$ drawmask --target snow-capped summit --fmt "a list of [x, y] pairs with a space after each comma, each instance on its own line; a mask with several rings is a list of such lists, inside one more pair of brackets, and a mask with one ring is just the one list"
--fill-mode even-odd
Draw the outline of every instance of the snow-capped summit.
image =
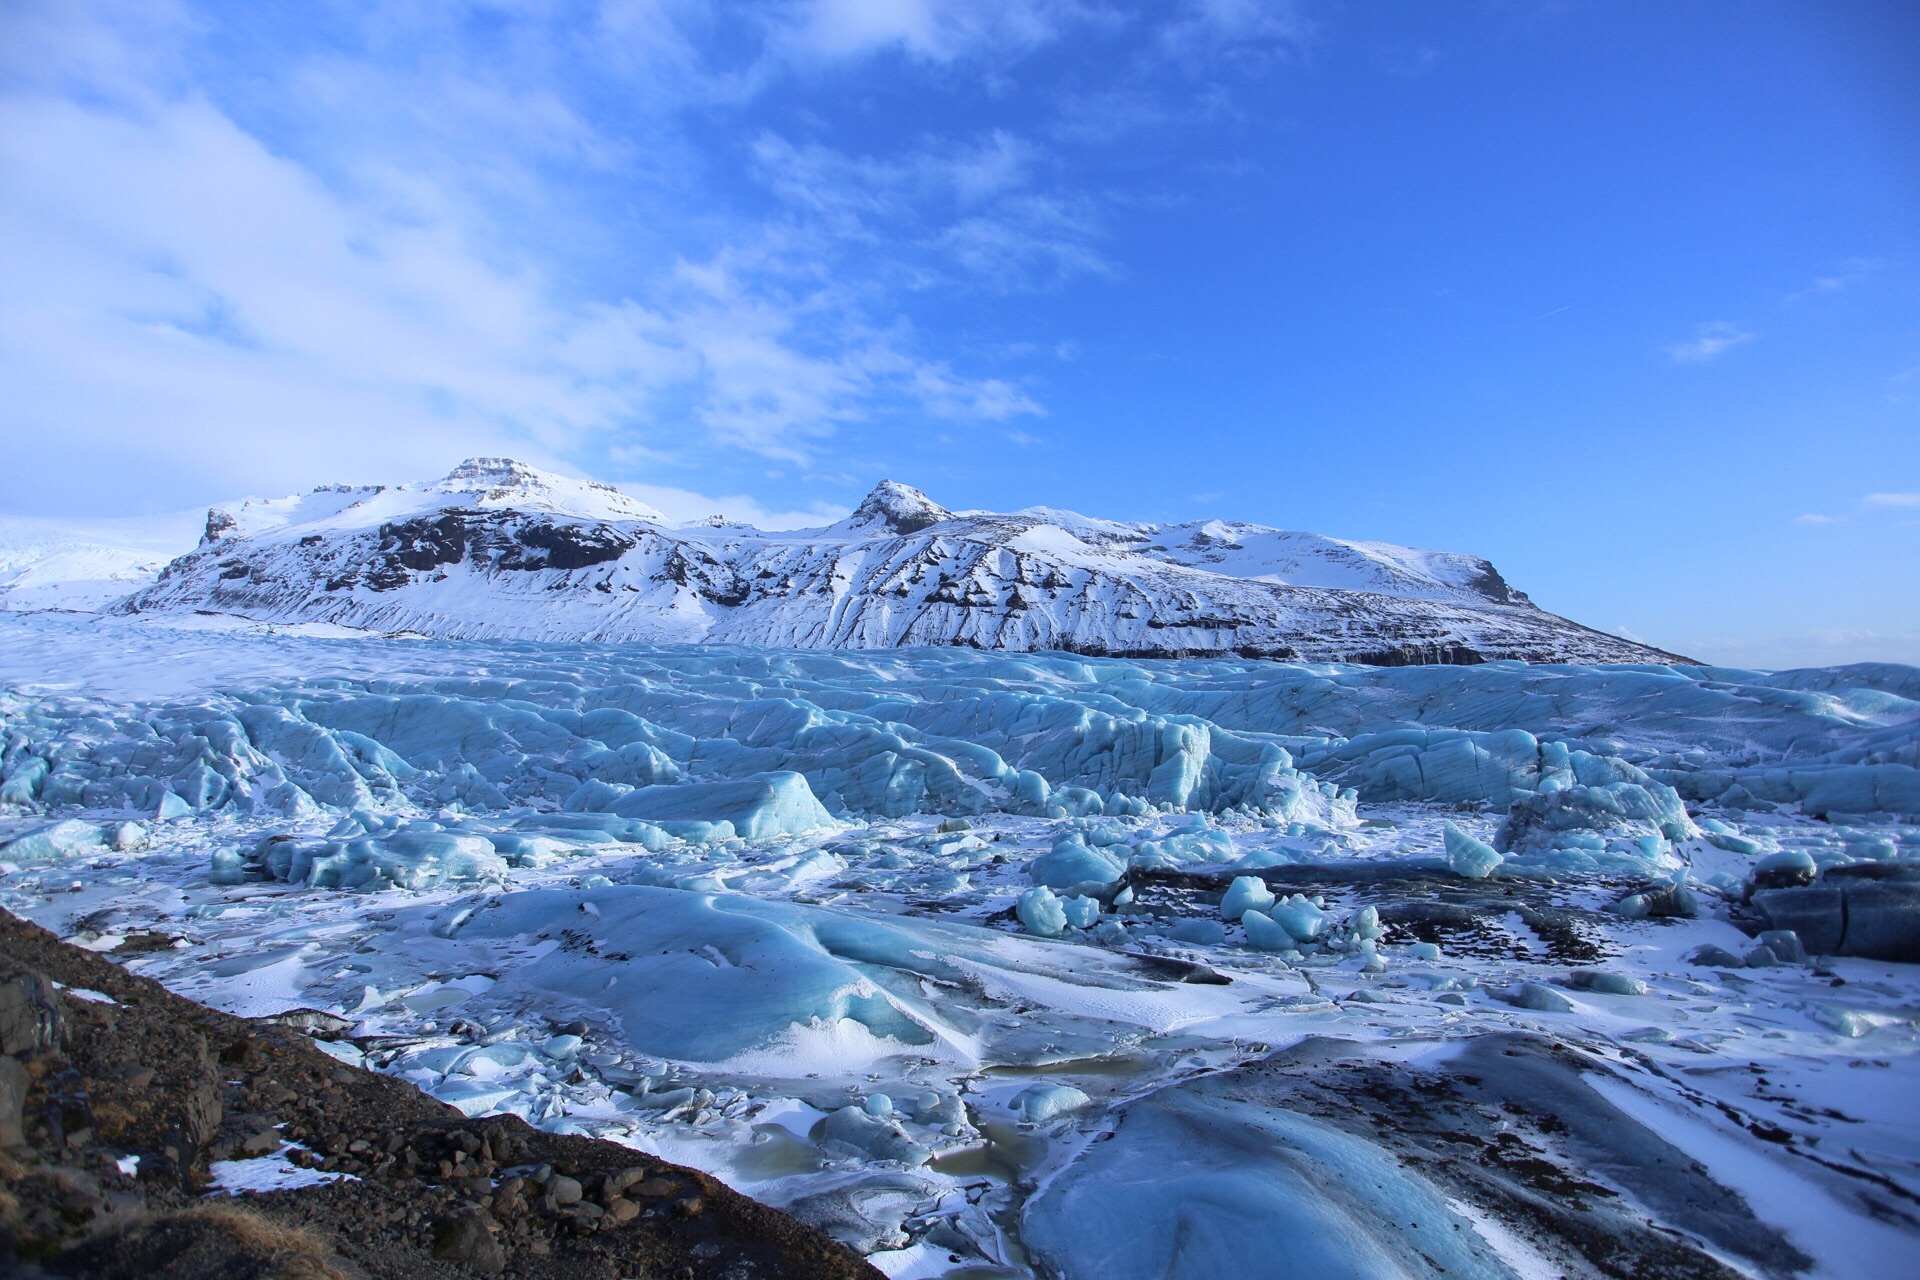
[[510, 458], [476, 457], [465, 460], [442, 479], [421, 487], [427, 491], [451, 495], [474, 495], [474, 505], [481, 507], [535, 509], [599, 520], [632, 520], [664, 525], [669, 522], [663, 513], [607, 484], [589, 480], [578, 480], [543, 471]]
[[915, 487], [882, 480], [846, 519], [824, 528], [772, 533], [720, 518], [671, 526], [660, 512], [607, 485], [555, 475], [507, 458], [471, 458], [440, 479], [388, 486], [325, 486], [292, 497], [236, 503], [209, 511], [202, 542], [110, 608], [125, 614], [225, 613], [266, 622], [315, 623], [453, 638], [723, 642], [819, 648], [944, 645], [1134, 656], [1236, 655], [1388, 663], [1516, 658], [1589, 662], [1674, 660], [1671, 655], [1542, 612], [1482, 558], [1214, 520], [1169, 524], [1110, 521], [1040, 506], [1011, 513], [948, 510]]
[[534, 511], [594, 521], [634, 521], [665, 525], [668, 519], [658, 510], [604, 483], [561, 476], [508, 458], [470, 457], [440, 479], [397, 485], [321, 485], [307, 493], [269, 499], [251, 498], [209, 511], [204, 540], [212, 541], [264, 534], [276, 529], [312, 525], [334, 531], [378, 526], [399, 517], [450, 509]]
[[835, 527], [879, 533], [912, 534], [950, 519], [953, 513], [933, 501], [920, 490], [891, 480], [882, 480], [863, 500], [850, 517]]

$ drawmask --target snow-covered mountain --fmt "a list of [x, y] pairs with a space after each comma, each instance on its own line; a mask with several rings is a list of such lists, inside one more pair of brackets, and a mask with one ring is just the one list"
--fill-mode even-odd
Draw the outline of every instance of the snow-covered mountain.
[[909, 486], [883, 480], [848, 518], [823, 528], [773, 533], [719, 520], [681, 524], [607, 486], [552, 475], [510, 460], [477, 458], [437, 481], [391, 486], [323, 487], [305, 495], [211, 510], [200, 545], [168, 565], [155, 582], [110, 606], [122, 614], [212, 612], [277, 623], [321, 623], [447, 638], [747, 643], [810, 648], [873, 648], [926, 644], [1143, 656], [1241, 655], [1386, 663], [1494, 658], [1590, 662], [1674, 661], [1672, 656], [1540, 611], [1483, 559], [1218, 521], [1161, 524], [1112, 522], [1039, 507], [1009, 514], [949, 511]]
[[76, 520], [0, 517], [0, 611], [95, 611], [152, 582], [169, 562], [192, 546], [205, 516], [192, 510], [158, 516]]

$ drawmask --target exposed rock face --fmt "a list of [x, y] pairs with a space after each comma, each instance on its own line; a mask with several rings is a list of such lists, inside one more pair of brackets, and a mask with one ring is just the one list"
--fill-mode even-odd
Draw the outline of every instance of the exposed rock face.
[[880, 530], [903, 535], [919, 532], [951, 518], [953, 513], [935, 503], [919, 490], [884, 479], [867, 496], [846, 523], [847, 527]]
[[210, 513], [202, 545], [169, 565], [156, 583], [114, 606], [127, 613], [212, 611], [267, 621], [323, 623], [443, 637], [746, 643], [805, 648], [873, 648], [926, 645], [1164, 657], [1231, 655], [1380, 664], [1471, 663], [1500, 658], [1578, 662], [1678, 661], [1674, 656], [1546, 614], [1478, 557], [1343, 540], [1222, 521], [1169, 525], [1110, 522], [1042, 508], [1007, 514], [949, 511], [912, 487], [883, 480], [846, 520], [824, 528], [772, 534], [713, 519], [671, 528], [661, 514], [608, 487], [550, 476], [509, 460], [473, 459], [439, 482], [391, 487], [327, 487], [305, 496]]

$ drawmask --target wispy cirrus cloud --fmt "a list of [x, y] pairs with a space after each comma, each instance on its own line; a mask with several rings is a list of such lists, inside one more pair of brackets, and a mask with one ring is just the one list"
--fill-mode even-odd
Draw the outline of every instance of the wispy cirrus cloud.
[[943, 285], [1011, 293], [1051, 287], [1081, 276], [1110, 274], [1113, 269], [1100, 250], [1101, 216], [1096, 204], [1084, 194], [1045, 179], [1051, 158], [1033, 141], [1002, 129], [941, 145], [931, 138], [904, 154], [886, 157], [852, 154], [816, 142], [796, 143], [775, 134], [762, 135], [752, 147], [756, 172], [781, 202], [789, 220], [784, 234], [805, 238], [816, 246], [809, 263], [835, 253], [869, 254], [874, 245], [886, 244], [890, 252], [882, 268], [887, 282], [917, 289]]
[[1109, 5], [1073, 0], [804, 0], [800, 3], [770, 6], [765, 17], [774, 34], [770, 48], [778, 56], [799, 61], [836, 61], [892, 53], [933, 63], [947, 63], [973, 56], [1016, 57], [1057, 41], [1077, 27], [1121, 21], [1119, 13]]
[[1693, 338], [1666, 346], [1665, 352], [1673, 362], [1683, 364], [1699, 364], [1715, 360], [1733, 348], [1754, 340], [1758, 335], [1726, 320], [1698, 324]]
[[[1863, 495], [1854, 506], [1855, 516], [1863, 518], [1887, 512], [1920, 510], [1920, 492], [1876, 492]], [[1848, 523], [1853, 517], [1819, 513], [1808, 513], [1795, 517], [1793, 524], [1805, 526], [1834, 525]]]
[[1871, 258], [1855, 257], [1846, 260], [1836, 272], [1818, 277], [1806, 287], [1788, 294], [1782, 300], [1784, 305], [1791, 305], [1816, 297], [1839, 294], [1873, 277], [1887, 266], [1884, 260]]

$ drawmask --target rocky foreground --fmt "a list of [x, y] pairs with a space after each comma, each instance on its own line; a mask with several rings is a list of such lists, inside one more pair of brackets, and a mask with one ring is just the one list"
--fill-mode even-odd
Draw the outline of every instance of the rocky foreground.
[[[481, 1274], [590, 1280], [649, 1277], [854, 1277], [880, 1274], [830, 1238], [691, 1170], [655, 1161], [614, 1143], [541, 1132], [512, 1116], [471, 1120], [397, 1079], [342, 1065], [310, 1041], [299, 1014], [251, 1021], [207, 1009], [0, 910], [0, 1274], [110, 1280], [125, 1277], [429, 1280]], [[210, 1186], [215, 1169], [225, 1182], [298, 1182], [304, 1169], [329, 1178], [308, 1185], [227, 1196]]]

